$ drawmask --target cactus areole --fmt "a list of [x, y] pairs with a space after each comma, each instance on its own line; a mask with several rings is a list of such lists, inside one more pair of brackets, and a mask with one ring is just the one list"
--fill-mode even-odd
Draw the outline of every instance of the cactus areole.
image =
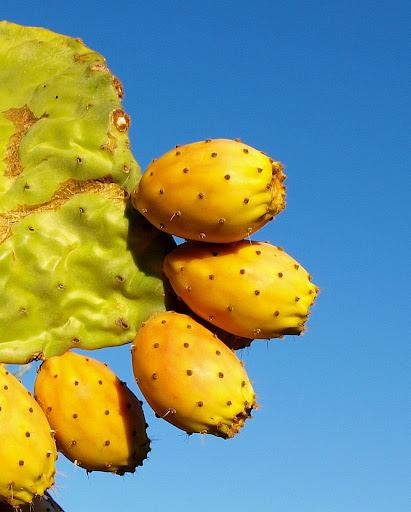
[[91, 349], [127, 343], [133, 339], [139, 326], [152, 312], [164, 309], [161, 263], [172, 239], [154, 229], [130, 207], [128, 197], [140, 178], [140, 170], [130, 150], [128, 134], [130, 119], [121, 106], [123, 91], [120, 81], [110, 73], [102, 56], [86, 47], [81, 40], [63, 36], [41, 28], [24, 27], [0, 21], [0, 282], [1, 298], [0, 321], [0, 362], [17, 363], [60, 354], [72, 347]]

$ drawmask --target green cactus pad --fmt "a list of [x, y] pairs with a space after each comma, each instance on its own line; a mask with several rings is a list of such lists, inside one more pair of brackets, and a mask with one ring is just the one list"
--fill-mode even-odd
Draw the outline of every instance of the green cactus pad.
[[129, 194], [140, 178], [140, 169], [131, 152], [128, 135], [129, 117], [122, 109], [121, 100], [123, 93], [120, 82], [110, 73], [102, 56], [86, 47], [81, 41], [39, 28], [24, 27], [6, 22], [0, 23], [0, 362], [23, 363], [34, 358], [61, 354], [71, 347], [91, 349], [124, 344], [133, 339], [139, 326], [152, 312], [164, 309], [164, 293], [161, 272], [162, 260], [173, 244], [171, 239], [153, 228], [129, 206]]

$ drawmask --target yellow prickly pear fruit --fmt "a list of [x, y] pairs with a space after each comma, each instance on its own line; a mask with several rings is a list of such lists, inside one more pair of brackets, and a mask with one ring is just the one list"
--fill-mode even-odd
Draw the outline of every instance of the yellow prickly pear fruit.
[[104, 364], [92, 358], [70, 352], [63, 355], [49, 358], [40, 366], [35, 383], [35, 396], [46, 414], [51, 426], [55, 430], [58, 449], [69, 459], [89, 471], [97, 470], [122, 474], [133, 471], [142, 464], [150, 449], [146, 431], [147, 427], [140, 402], [124, 383]]
[[230, 438], [237, 434], [255, 406], [255, 396], [251, 383], [241, 362], [229, 348], [207, 329], [187, 315], [173, 312], [155, 314], [141, 327], [135, 339], [132, 350], [133, 369], [137, 383], [148, 402], [157, 415], [188, 433], [206, 433], [225, 438]]
[[57, 457], [57, 450], [51, 429], [43, 412], [30, 393], [4, 366], [0, 365], [0, 459], [1, 463], [0, 474], [0, 499], [14, 507], [31, 503], [36, 495], [43, 495], [46, 490], [53, 485], [55, 472], [55, 461]]
[[133, 204], [152, 224], [168, 233], [184, 238], [209, 242], [225, 243], [243, 239], [256, 231], [285, 208], [285, 192], [283, 167], [260, 151], [237, 140], [221, 139], [213, 139], [176, 147], [150, 164], [132, 195]]
[[233, 244], [207, 244], [196, 242], [189, 242], [181, 245], [168, 254], [164, 261], [163, 269], [177, 295], [197, 314], [211, 323], [233, 334], [247, 338], [274, 338], [289, 334], [301, 335], [311, 307], [319, 289], [311, 283], [311, 277], [301, 265], [281, 249], [267, 243], [242, 241]]

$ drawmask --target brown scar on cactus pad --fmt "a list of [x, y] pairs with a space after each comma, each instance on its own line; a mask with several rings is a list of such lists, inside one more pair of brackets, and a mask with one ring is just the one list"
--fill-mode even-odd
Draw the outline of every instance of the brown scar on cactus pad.
[[76, 195], [89, 193], [96, 194], [109, 200], [114, 201], [121, 205], [128, 196], [128, 193], [115, 183], [113, 183], [111, 178], [108, 176], [98, 180], [87, 180], [83, 181], [75, 180], [69, 180], [61, 185], [59, 189], [54, 193], [50, 200], [40, 204], [19, 206], [16, 210], [5, 213], [0, 213], [0, 243], [4, 242], [12, 233], [12, 227], [19, 222], [28, 216], [38, 213], [55, 211], [61, 207]]
[[141, 327], [132, 346], [132, 355], [133, 369], [136, 381], [146, 399], [157, 415], [188, 433], [206, 433], [225, 438], [230, 438], [237, 434], [256, 405], [255, 394], [243, 365], [233, 352], [211, 332], [188, 315], [172, 312], [155, 314]]
[[305, 269], [282, 249], [267, 243], [245, 241], [241, 241], [230, 244], [207, 244], [191, 241], [179, 246], [166, 256], [163, 267], [164, 272], [177, 295], [199, 316], [222, 329], [235, 335], [247, 338], [277, 338], [288, 334], [299, 335], [304, 331], [309, 312], [318, 292], [318, 288], [311, 282], [311, 277]]
[[[19, 155], [19, 148], [22, 140], [33, 124], [39, 120], [28, 107], [26, 104], [22, 107], [18, 108], [11, 108], [3, 113], [4, 117], [15, 125], [15, 131], [10, 137], [3, 159], [6, 165], [5, 171], [5, 175], [11, 178], [18, 176], [23, 170]], [[43, 114], [43, 118], [48, 114]]]
[[137, 466], [141, 466], [150, 450], [150, 442], [146, 434], [146, 425], [141, 403], [125, 384], [104, 364], [92, 358], [71, 352], [67, 352], [61, 356], [52, 357], [43, 362], [38, 372], [35, 383], [35, 396], [56, 433], [57, 448], [68, 458], [88, 471], [105, 471], [122, 475], [127, 472], [134, 472]]
[[54, 484], [55, 462], [57, 455], [53, 432], [43, 412], [28, 390], [2, 365], [0, 365], [0, 434], [2, 441], [0, 445], [0, 458], [1, 462], [0, 479], [0, 499], [15, 507], [26, 504], [30, 504], [36, 496], [41, 496]]
[[133, 205], [155, 226], [166, 232], [187, 239], [221, 243], [236, 241], [247, 237], [259, 229], [285, 208], [285, 194], [283, 166], [260, 151], [237, 140], [221, 139], [212, 139], [179, 146], [152, 162], [148, 167], [132, 195]]

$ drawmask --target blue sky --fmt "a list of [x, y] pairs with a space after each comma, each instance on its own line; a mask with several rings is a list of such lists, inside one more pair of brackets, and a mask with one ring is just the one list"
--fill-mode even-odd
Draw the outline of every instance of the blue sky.
[[[67, 512], [126, 510], [152, 512], [174, 512], [224, 510], [274, 512], [402, 512], [410, 509], [410, 306], [410, 176], [409, 155], [410, 112], [409, 35], [410, 11], [406, 2], [358, 1], [201, 1], [42, 2], [2, 0], [0, 18], [28, 25], [37, 25], [80, 38], [107, 58], [110, 69], [122, 80], [126, 92], [125, 107], [132, 117], [131, 138], [133, 151], [141, 166], [178, 144], [214, 137], [240, 138], [286, 164], [289, 206], [279, 218], [253, 237], [281, 245], [310, 271], [322, 291], [310, 319], [308, 332], [301, 338], [257, 342], [241, 354], [262, 405], [237, 438], [229, 441], [186, 435], [155, 417], [145, 405], [152, 445], [151, 457], [136, 474], [122, 478], [105, 474], [87, 474], [60, 458], [56, 496]], [[140, 395], [132, 379], [128, 347], [100, 351], [94, 355], [104, 360]]]

